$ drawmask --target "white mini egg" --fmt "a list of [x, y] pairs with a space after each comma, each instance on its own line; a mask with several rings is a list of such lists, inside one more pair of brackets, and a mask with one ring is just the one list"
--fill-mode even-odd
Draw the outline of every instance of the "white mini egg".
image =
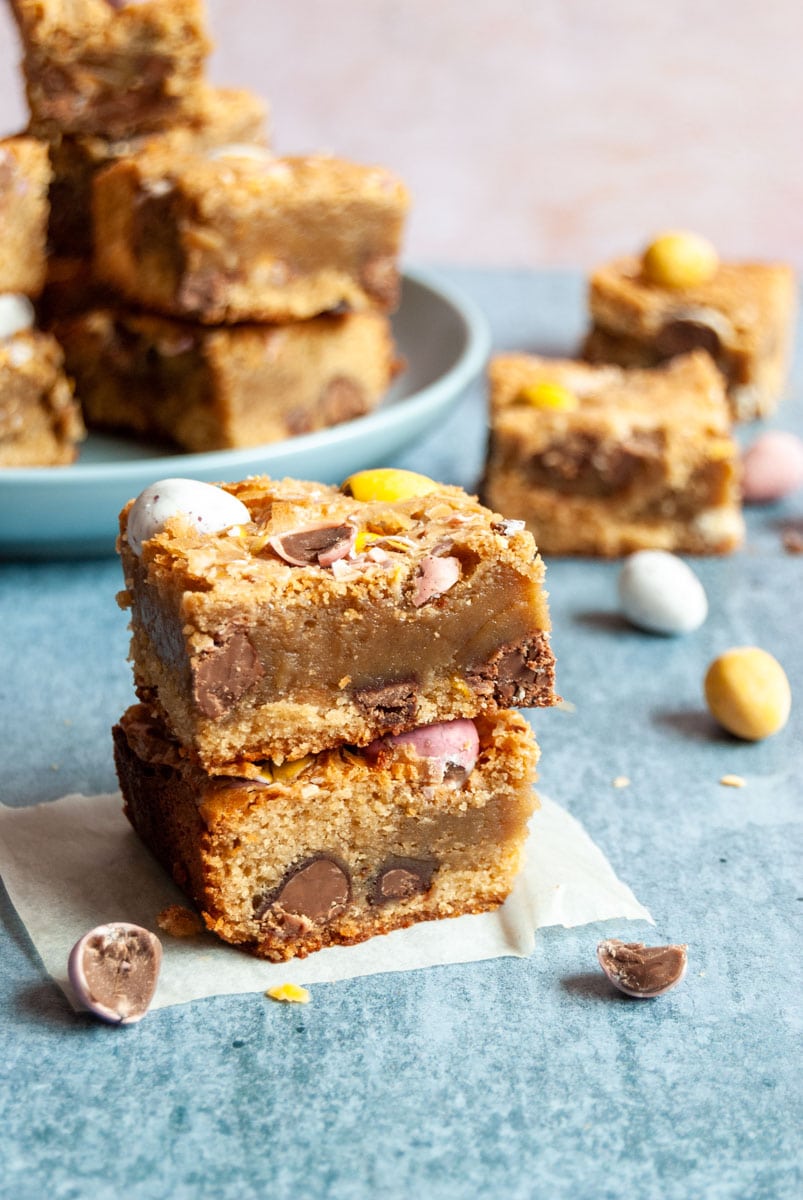
[[631, 555], [625, 562], [620, 573], [618, 585], [621, 610], [633, 625], [651, 632], [671, 635], [690, 632], [700, 627], [707, 616], [708, 606], [705, 591], [698, 578], [686, 563], [669, 552], [658, 550], [644, 550]]
[[22, 295], [10, 293], [0, 296], [0, 340], [8, 339], [33, 327], [34, 323], [34, 309], [30, 300]]
[[143, 543], [160, 532], [170, 518], [181, 514], [201, 533], [218, 533], [234, 525], [251, 522], [248, 508], [235, 497], [217, 486], [190, 479], [172, 478], [159, 481], [148, 487], [138, 496], [129, 513], [127, 525], [128, 542], [135, 554], [141, 555]]

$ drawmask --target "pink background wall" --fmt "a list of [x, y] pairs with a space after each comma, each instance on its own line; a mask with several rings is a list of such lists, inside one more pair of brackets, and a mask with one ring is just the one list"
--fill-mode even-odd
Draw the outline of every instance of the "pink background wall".
[[[270, 97], [274, 114], [275, 143], [280, 153], [320, 149], [393, 167], [408, 181], [416, 201], [406, 249], [409, 261], [588, 266], [611, 253], [640, 246], [650, 233], [667, 226], [693, 227], [713, 238], [724, 255], [786, 258], [803, 271], [803, 6], [796, 0], [673, 0], [657, 5], [645, 0], [334, 0], [209, 0], [210, 22], [217, 46], [210, 70], [215, 81], [250, 87]], [[22, 122], [24, 110], [15, 67], [19, 49], [5, 7], [0, 9], [0, 126], [9, 131]]]

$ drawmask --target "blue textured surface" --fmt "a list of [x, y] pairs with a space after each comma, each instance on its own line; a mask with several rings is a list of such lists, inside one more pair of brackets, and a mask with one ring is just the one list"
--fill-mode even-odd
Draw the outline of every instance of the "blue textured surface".
[[[110, 1028], [73, 1014], [44, 972], [6, 895], [0, 897], [0, 1194], [3, 1198], [310, 1197], [548, 1197], [774, 1198], [801, 1195], [801, 924], [800, 839], [803, 666], [799, 615], [803, 559], [783, 552], [779, 532], [785, 520], [803, 521], [803, 496], [750, 513], [747, 548], [731, 559], [698, 562], [712, 611], [701, 631], [676, 641], [637, 633], [616, 616], [616, 564], [552, 561], [548, 571], [561, 690], [577, 711], [536, 714], [534, 722], [543, 751], [542, 787], [576, 814], [656, 918], [657, 928], [632, 924], [542, 932], [531, 960], [503, 960], [317, 986], [308, 1007], [275, 1006], [258, 994], [208, 1000], [157, 1012], [129, 1029]], [[113, 601], [120, 579], [116, 561], [1, 567], [3, 801], [17, 804], [115, 787], [108, 728], [132, 699], [124, 617]], [[482, 304], [498, 347], [570, 352], [583, 326], [582, 285], [577, 276], [460, 270], [443, 273]], [[718, 731], [703, 709], [700, 683], [707, 664], [720, 650], [743, 643], [758, 643], [781, 658], [797, 698], [787, 730], [759, 745], [742, 744]], [[682, 987], [654, 1002], [629, 1001], [613, 993], [596, 967], [595, 945], [605, 935], [688, 942], [690, 967]], [[477, 387], [444, 429], [398, 463], [474, 487], [485, 441], [482, 388]], [[803, 376], [799, 359], [790, 396], [774, 424], [802, 432]], [[736, 791], [717, 782], [724, 773], [742, 774], [748, 786]], [[628, 789], [611, 787], [618, 774], [632, 779]]]

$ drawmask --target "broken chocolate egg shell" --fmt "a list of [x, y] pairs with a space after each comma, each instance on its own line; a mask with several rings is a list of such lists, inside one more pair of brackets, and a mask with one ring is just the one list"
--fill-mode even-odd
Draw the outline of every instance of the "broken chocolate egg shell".
[[357, 532], [354, 526], [347, 522], [341, 524], [313, 526], [287, 531], [269, 538], [269, 544], [276, 554], [289, 564], [297, 566], [319, 565], [327, 568], [340, 559], [348, 556], [354, 546]]
[[160, 940], [148, 930], [130, 923], [117, 922], [96, 927], [83, 936], [74, 946], [68, 959], [68, 976], [80, 1003], [95, 1016], [110, 1023], [126, 1025], [139, 1021], [146, 1013], [153, 998], [158, 980], [162, 956]]
[[625, 943], [617, 939], [610, 939], [600, 943], [596, 950], [601, 967], [613, 986], [626, 995], [637, 998], [655, 998], [674, 988], [684, 977], [687, 965], [687, 945], [672, 945], [649, 947], [641, 943]]

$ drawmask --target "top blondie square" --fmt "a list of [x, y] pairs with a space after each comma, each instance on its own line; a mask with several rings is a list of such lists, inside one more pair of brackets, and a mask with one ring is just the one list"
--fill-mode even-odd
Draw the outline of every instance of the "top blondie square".
[[523, 523], [504, 520], [458, 488], [433, 483], [427, 492], [402, 499], [357, 499], [344, 490], [317, 483], [256, 477], [222, 487], [246, 506], [250, 519], [216, 533], [201, 533], [181, 511], [140, 544], [129, 532], [130, 503], [121, 513], [119, 542], [126, 586], [119, 603], [131, 611], [131, 656], [138, 696], [165, 721], [186, 752], [208, 771], [237, 770], [237, 761], [296, 759], [338, 744], [364, 745], [388, 733], [516, 706], [549, 706], [557, 702], [542, 559]]

